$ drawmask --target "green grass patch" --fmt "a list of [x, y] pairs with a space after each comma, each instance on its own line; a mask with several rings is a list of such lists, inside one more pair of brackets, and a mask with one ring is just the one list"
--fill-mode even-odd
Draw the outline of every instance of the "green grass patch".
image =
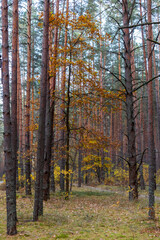
[[114, 194], [114, 193], [102, 191], [103, 192], [97, 191], [72, 191], [71, 196], [81, 197], [85, 197], [90, 196], [88, 197], [93, 196], [110, 196]]

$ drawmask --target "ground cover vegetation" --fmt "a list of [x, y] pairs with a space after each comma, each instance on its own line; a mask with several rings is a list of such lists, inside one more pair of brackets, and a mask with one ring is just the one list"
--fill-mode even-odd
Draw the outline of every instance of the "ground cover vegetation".
[[160, 228], [159, 223], [159, 199], [155, 207], [156, 215], [155, 221], [149, 220], [146, 214], [148, 208], [148, 204], [146, 198], [147, 194], [137, 202], [132, 203], [127, 200], [128, 193], [124, 187], [121, 189], [117, 189], [112, 188], [112, 192], [105, 186], [102, 192], [102, 186], [98, 186], [99, 190], [92, 188], [84, 188], [80, 189], [74, 187], [72, 192], [68, 201], [64, 200], [64, 195], [58, 191], [57, 193], [51, 195], [50, 201], [45, 202], [44, 211], [44, 216], [39, 218], [39, 222], [32, 222], [32, 212], [34, 204], [33, 196], [26, 198], [24, 192], [17, 192], [17, 205], [18, 221], [17, 225], [18, 235], [7, 237], [5, 232], [6, 224], [6, 213], [4, 208], [5, 202], [5, 192], [1, 190], [0, 210], [1, 208], [0, 233], [0, 239], [78, 239], [137, 239], [159, 239]]
[[[155, 192], [158, 200], [160, 179], [160, 102], [159, 98], [160, 58], [160, 31], [159, 12], [160, 6], [157, 0], [137, 1], [91, 0], [71, 1], [65, 1], [2, 0], [1, 15], [2, 40], [0, 65], [1, 69], [1, 85], [0, 126], [0, 147], [1, 151], [0, 170], [0, 176], [3, 182], [1, 188], [6, 189], [6, 222], [8, 235], [17, 235], [17, 227], [21, 230], [17, 238], [30, 238], [29, 226], [33, 235], [32, 239], [37, 238], [34, 226], [43, 227], [38, 233], [42, 239], [53, 238], [62, 238], [75, 239], [116, 239], [120, 238], [133, 239], [151, 239], [152, 235], [156, 239], [159, 229], [157, 204], [155, 200]], [[87, 192], [82, 186], [96, 187], [100, 183], [104, 188], [108, 187], [108, 192]], [[80, 210], [79, 214], [81, 219], [79, 228], [75, 210], [77, 205]], [[115, 193], [115, 189], [119, 191], [124, 187], [128, 197]], [[51, 226], [52, 220], [56, 226], [53, 232], [48, 233], [47, 226]], [[148, 197], [149, 201], [142, 199], [138, 200], [139, 193]], [[67, 224], [73, 225], [73, 232], [68, 232]], [[4, 207], [4, 192], [2, 192], [1, 208]], [[73, 191], [76, 185], [80, 190]], [[125, 224], [128, 232], [123, 231]], [[106, 204], [106, 216], [103, 211]], [[23, 218], [30, 219], [26, 223]], [[139, 233], [134, 233], [137, 227]], [[41, 236], [46, 231], [47, 236]], [[80, 206], [83, 201], [85, 206]], [[115, 218], [116, 210], [118, 218]], [[27, 207], [22, 211], [23, 206]]]

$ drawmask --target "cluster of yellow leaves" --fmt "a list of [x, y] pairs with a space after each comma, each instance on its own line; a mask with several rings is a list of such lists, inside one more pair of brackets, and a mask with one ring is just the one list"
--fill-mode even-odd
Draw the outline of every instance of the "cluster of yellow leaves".
[[86, 133], [83, 134], [83, 137], [82, 144], [84, 148], [84, 149], [91, 150], [98, 150], [103, 148], [104, 149], [108, 146], [110, 145], [110, 141], [109, 137], [103, 136], [98, 130], [94, 132], [94, 130], [93, 128], [90, 134]]
[[121, 168], [117, 168], [119, 169], [115, 169], [114, 172], [115, 181], [118, 181], [122, 183], [127, 183], [129, 178], [129, 171]]
[[67, 174], [71, 175], [73, 173], [72, 170], [66, 171], [67, 170], [62, 170], [61, 172], [60, 167], [58, 164], [55, 164], [54, 167], [54, 173], [55, 181], [58, 182], [60, 181], [60, 175], [61, 173], [66, 177]]
[[95, 171], [95, 172], [97, 171], [97, 167], [101, 168], [102, 166], [101, 157], [99, 156], [90, 154], [90, 155], [87, 156], [83, 158], [83, 164], [84, 162], [83, 170], [86, 171], [90, 170], [91, 169]]
[[52, 25], [53, 29], [56, 25], [56, 27], [61, 27], [66, 23], [66, 19], [63, 13], [60, 12], [57, 14], [50, 13], [49, 22], [51, 27]]
[[107, 157], [104, 159], [108, 162], [104, 164], [102, 164], [102, 160], [101, 156], [90, 154], [83, 158], [83, 170], [86, 171], [90, 170], [91, 169], [96, 172], [98, 168], [102, 168], [103, 166], [103, 168], [108, 170], [108, 173], [110, 173], [112, 167], [112, 163], [110, 158], [108, 157]]

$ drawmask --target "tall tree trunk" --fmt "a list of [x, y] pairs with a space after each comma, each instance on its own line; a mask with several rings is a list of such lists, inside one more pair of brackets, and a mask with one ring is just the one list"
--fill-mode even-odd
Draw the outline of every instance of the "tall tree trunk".
[[[125, 77], [126, 97], [126, 106], [127, 124], [127, 128], [128, 148], [128, 153], [129, 173], [129, 200], [133, 200], [138, 198], [138, 193], [137, 174], [136, 153], [135, 142], [135, 127], [134, 112], [134, 108], [133, 103], [134, 105], [132, 87], [133, 89], [132, 82], [131, 61], [131, 56], [130, 37], [130, 33], [128, 28], [124, 28], [123, 33], [124, 31], [124, 35], [125, 59]], [[126, 27], [130, 26], [129, 25], [129, 20], [128, 1], [124, 0], [122, 4], [123, 8], [123, 25]]]
[[[8, 43], [8, 2], [9, 1], [6, 0], [2, 1], [2, 71], [3, 93], [3, 106], [4, 128], [4, 151], [5, 161], [6, 183], [6, 194], [7, 216], [7, 234], [9, 235], [13, 235], [17, 233], [16, 226], [16, 168], [15, 159], [12, 158], [11, 145], [11, 128], [10, 107], [10, 103], [9, 82], [9, 61], [8, 52], [9, 48]], [[16, 22], [17, 6], [17, 2], [19, 1], [14, 1], [13, 6], [14, 19]], [[16, 36], [16, 29], [14, 29], [14, 33]]]
[[[19, 144], [20, 138], [20, 133], [19, 129], [20, 131], [19, 125], [20, 127], [20, 104], [19, 95], [19, 91], [20, 85], [19, 87], [20, 77], [20, 69], [19, 48], [19, 34], [18, 32], [17, 41], [17, 153], [16, 170], [16, 190], [18, 190], [20, 186], [20, 177], [18, 169], [20, 168], [19, 163], [20, 158], [20, 154], [18, 154], [18, 150], [20, 153], [20, 142]], [[19, 25], [18, 23], [17, 25]], [[18, 17], [19, 19], [19, 16]]]
[[23, 155], [22, 138], [22, 134], [23, 136], [22, 129], [22, 92], [21, 81], [20, 64], [19, 47], [19, 39], [18, 37], [17, 54], [17, 98], [18, 108], [17, 106], [18, 111], [18, 115], [19, 123], [18, 122], [19, 130], [19, 159], [20, 175], [20, 187], [23, 188], [24, 186], [24, 174], [23, 159]]
[[[13, 18], [12, 37], [12, 82], [11, 101], [11, 139], [12, 155], [13, 161], [15, 165], [15, 173], [17, 176], [18, 172], [18, 161], [17, 157], [18, 145], [17, 137], [18, 139], [17, 122], [17, 54], [18, 36], [18, 2], [19, 1], [15, 0], [13, 2]], [[15, 186], [16, 184], [16, 175], [15, 177]], [[16, 203], [16, 198], [15, 201]]]
[[[71, 76], [71, 63], [69, 66], [68, 86], [67, 91], [67, 104], [66, 108], [67, 106], [66, 117], [66, 131], [67, 129], [66, 138], [66, 145], [67, 143], [66, 152], [67, 150], [66, 155], [66, 186], [65, 199], [68, 199], [69, 197], [69, 174], [70, 176], [69, 172], [70, 166], [69, 161], [70, 155], [69, 150], [70, 152], [70, 145], [69, 147], [70, 141], [70, 122], [69, 124], [70, 118], [70, 92]], [[71, 61], [71, 51], [70, 53], [70, 63]]]
[[[156, 133], [155, 134], [155, 148], [157, 148], [158, 152], [156, 156], [155, 155], [156, 159], [156, 166], [157, 166], [159, 162], [159, 158], [160, 154], [159, 155], [160, 147], [160, 112], [159, 95], [159, 80], [157, 77], [155, 80], [155, 86], [153, 92], [155, 92], [156, 108], [156, 112], [157, 118], [156, 116], [157, 122], [157, 127], [158, 125], [157, 129], [155, 128]], [[154, 76], [157, 76], [156, 61], [155, 51], [154, 49], [152, 50], [153, 56], [153, 60], [154, 72]], [[153, 40], [153, 35], [152, 38]], [[156, 137], [157, 135], [157, 139]]]
[[39, 118], [38, 139], [37, 160], [36, 173], [35, 194], [34, 203], [33, 220], [36, 221], [38, 220], [38, 216], [43, 215], [43, 178], [44, 158], [45, 138], [45, 128], [46, 106], [46, 88], [48, 77], [48, 44], [49, 36], [48, 38], [49, 26], [49, 0], [45, 0], [44, 3], [44, 10], [43, 31], [43, 39], [42, 60], [41, 75], [40, 90], [41, 88], [40, 97], [40, 103]]
[[[58, 26], [56, 26], [54, 30], [54, 38], [55, 36], [54, 43], [54, 51], [53, 55], [54, 60], [53, 71], [53, 76], [50, 81], [48, 78], [47, 85], [47, 90], [46, 115], [46, 119], [45, 146], [44, 163], [44, 167], [43, 186], [43, 198], [46, 202], [49, 199], [50, 195], [50, 171], [52, 151], [53, 135], [53, 124], [54, 120], [55, 96], [56, 76], [57, 55], [58, 41]], [[49, 35], [49, 39], [50, 47], [49, 54], [51, 58], [52, 39], [53, 35], [50, 28]], [[56, 5], [56, 16], [58, 16], [59, 10], [59, 0], [57, 0]]]
[[[34, 152], [33, 154], [34, 149], [33, 151], [34, 145], [34, 140], [33, 142], [34, 134], [34, 109], [35, 109], [34, 106], [34, 78], [35, 70], [34, 55], [34, 38], [33, 36], [32, 49], [32, 74], [31, 89], [31, 112], [30, 127], [31, 128], [30, 133], [30, 143], [31, 147], [30, 152], [30, 159], [34, 158], [33, 157]], [[32, 161], [31, 163], [31, 173], [32, 171]]]
[[[156, 162], [155, 157], [154, 135], [153, 122], [153, 94], [152, 83], [151, 81], [148, 85], [148, 146], [149, 166], [149, 214], [148, 212], [150, 220], [155, 218], [155, 208], [154, 210], [155, 200], [154, 193], [156, 180], [155, 179], [155, 172], [156, 168], [155, 163]], [[152, 79], [152, 48], [151, 41], [148, 41], [148, 80]], [[151, 0], [147, 0], [148, 16], [148, 22], [152, 22], [151, 13]], [[152, 25], [149, 25], [148, 28], [148, 39], [152, 39]]]
[[[158, 158], [157, 167], [157, 171], [160, 167], [160, 148], [158, 151]], [[158, 126], [159, 130], [159, 145], [160, 143], [160, 125]], [[159, 111], [158, 118], [158, 122], [160, 122], [160, 109]], [[158, 93], [157, 91], [158, 95], [158, 99], [159, 97], [159, 80], [157, 86], [158, 84]], [[159, 46], [159, 58], [158, 58], [160, 62], [160, 44]], [[158, 26], [158, 31], [160, 34], [160, 23]], [[159, 33], [158, 41], [160, 42], [160, 35]], [[158, 22], [159, 20], [159, 9], [158, 11]], [[160, 71], [159, 69], [159, 73], [160, 75]]]
[[[82, 181], [82, 158], [83, 146], [82, 141], [83, 137], [83, 133], [80, 132], [79, 142], [79, 146], [78, 163], [78, 187], [81, 187]], [[79, 74], [80, 84], [79, 88], [80, 94], [79, 92], [80, 96], [83, 102], [82, 93], [83, 93], [82, 84], [84, 85], [84, 83], [82, 83], [83, 76], [83, 72], [81, 67], [79, 67]], [[82, 110], [82, 105], [80, 105], [79, 108], [79, 128], [81, 129], [83, 123], [82, 122], [83, 115]], [[80, 42], [80, 59], [83, 60], [82, 44]]]
[[[139, 169], [140, 175], [140, 179], [141, 189], [144, 189], [145, 187], [143, 175], [143, 166], [141, 160], [142, 154], [142, 150], [141, 133], [141, 129], [139, 117], [138, 110], [139, 112], [138, 101], [138, 97], [136, 92], [134, 92], [134, 107], [135, 111], [134, 114], [135, 118], [135, 122], [136, 128], [135, 126], [136, 134], [136, 151], [137, 161], [140, 165]], [[135, 64], [134, 49], [133, 38], [132, 36], [132, 41], [131, 43], [132, 47], [131, 60], [131, 64], [132, 78], [133, 84], [135, 87], [136, 83], [136, 71]], [[143, 159], [142, 160], [143, 162]]]
[[[123, 155], [123, 128], [122, 113], [122, 101], [120, 102], [120, 106], [119, 121], [120, 122], [119, 133], [120, 147], [119, 156], [120, 154], [121, 167], [124, 168], [124, 160], [122, 159]], [[121, 63], [120, 48], [120, 34], [118, 39], [119, 43], [119, 47], [118, 62], [119, 76], [120, 82], [121, 80]]]
[[[100, 2], [100, 68], [99, 72], [100, 82], [100, 87], [102, 91], [103, 89], [103, 75], [102, 68], [103, 62], [102, 45], [102, 20], [101, 11], [102, 7], [101, 6], [102, 2]], [[99, 108], [100, 114], [100, 133], [102, 137], [104, 134], [104, 130], [103, 125], [104, 127], [103, 120], [104, 119], [103, 112], [103, 99], [101, 95], [100, 100], [100, 110]], [[100, 156], [101, 160], [102, 167], [100, 169], [100, 181], [103, 180], [104, 182], [104, 153], [103, 148], [100, 148], [99, 151]]]
[[[61, 191], [64, 191], [64, 175], [63, 171], [65, 170], [65, 136], [65, 129], [64, 131], [65, 123], [65, 92], [66, 74], [66, 63], [64, 62], [64, 65], [62, 69], [62, 80], [61, 84], [62, 98], [62, 106], [61, 110], [62, 120], [61, 122], [62, 128], [60, 135], [61, 135], [62, 147], [62, 157], [60, 165], [60, 187]], [[67, 40], [68, 28], [67, 30], [68, 22], [68, 18], [69, 4], [69, 0], [67, 0], [66, 5], [66, 18], [65, 31], [64, 48], [64, 61], [67, 61], [66, 60], [67, 54], [66, 49], [67, 51]]]
[[30, 89], [31, 71], [31, 10], [32, 0], [28, 0], [27, 3], [27, 25], [28, 23], [27, 30], [27, 89], [26, 100], [25, 117], [26, 121], [25, 142], [25, 151], [26, 155], [25, 164], [25, 170], [26, 180], [25, 184], [26, 190], [26, 195], [31, 195], [31, 173], [30, 154]]
[[[141, 154], [146, 150], [144, 145], [143, 142], [144, 135], [141, 134], [143, 127], [144, 116], [143, 111], [143, 100], [142, 102], [143, 96], [143, 91], [142, 89], [142, 93], [140, 105], [140, 116], [139, 127], [141, 142], [140, 140], [141, 144]], [[139, 170], [140, 170], [140, 182], [141, 190], [145, 190], [145, 183], [143, 173], [143, 169], [144, 155], [142, 161], [142, 163]], [[142, 75], [142, 82], [143, 80], [143, 73]]]
[[[144, 30], [143, 26], [141, 26], [142, 43], [143, 47], [143, 54], [144, 64], [145, 70], [146, 82], [148, 79], [148, 71], [147, 66], [146, 51], [145, 45]], [[147, 139], [148, 139], [147, 127], [147, 123], [144, 121], [144, 117], [143, 120], [143, 141], [144, 149], [146, 149], [148, 145]], [[140, 9], [141, 23], [143, 23], [142, 20], [143, 17], [141, 16], [143, 15], [142, 12], [142, 7], [141, 0], [139, 0], [140, 2]], [[148, 156], [148, 153], [144, 155], [144, 161], [147, 160]], [[145, 118], [145, 113], [143, 113], [144, 115]]]

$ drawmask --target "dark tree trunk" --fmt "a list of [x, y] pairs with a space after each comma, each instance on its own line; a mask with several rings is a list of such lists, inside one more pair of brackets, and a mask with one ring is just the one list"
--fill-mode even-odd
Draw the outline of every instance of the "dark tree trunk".
[[43, 42], [42, 57], [41, 78], [40, 87], [41, 91], [40, 96], [40, 109], [39, 118], [38, 139], [37, 160], [36, 172], [36, 176], [35, 191], [34, 205], [33, 220], [36, 221], [38, 220], [38, 216], [43, 215], [43, 178], [44, 158], [45, 137], [45, 126], [46, 106], [46, 88], [48, 76], [48, 42], [49, 36], [48, 38], [49, 22], [49, 0], [45, 0], [44, 3], [44, 10], [43, 31]]
[[[140, 124], [139, 122], [140, 128], [140, 137], [141, 141], [140, 139], [141, 147], [141, 153], [142, 155], [145, 150], [145, 146], [143, 145], [143, 141], [144, 135], [141, 134], [141, 132], [143, 129], [143, 116], [144, 118], [143, 113], [143, 108], [142, 110], [143, 104], [142, 106], [143, 102], [142, 99], [143, 95], [143, 91], [142, 89], [142, 93], [140, 105]], [[139, 170], [140, 172], [140, 182], [141, 190], [145, 190], [145, 183], [143, 173], [143, 166], [145, 153], [143, 156], [142, 163]], [[142, 76], [142, 82], [143, 80], [143, 74]], [[141, 159], [140, 160], [141, 162]]]
[[78, 163], [78, 187], [81, 187], [82, 181], [82, 169], [81, 171], [82, 165], [82, 148], [79, 149]]
[[[142, 43], [143, 45], [143, 53], [144, 65], [145, 69], [146, 81], [148, 81], [148, 73], [147, 66], [146, 51], [145, 45], [144, 30], [143, 26], [141, 26]], [[148, 138], [147, 125], [147, 121], [144, 120], [148, 118], [144, 116], [146, 116], [146, 114], [144, 111], [143, 116], [143, 148], [146, 149], [148, 145]], [[142, 14], [143, 16], [142, 11], [142, 7], [141, 0], [139, 0], [140, 2], [140, 9], [141, 23], [143, 23], [142, 20], [143, 19]], [[144, 159], [142, 160], [146, 161], [148, 158], [148, 154], [147, 152], [144, 156]]]
[[[11, 101], [11, 140], [12, 154], [12, 158], [15, 165], [16, 173], [15, 173], [17, 176], [18, 172], [18, 162], [17, 157], [18, 145], [17, 136], [18, 138], [17, 123], [17, 52], [18, 34], [18, 1], [14, 0], [13, 3], [13, 20], [12, 39], [12, 82]], [[16, 175], [15, 177], [15, 186], [16, 184]], [[16, 198], [15, 201], [16, 203]]]
[[[119, 132], [120, 148], [119, 153], [122, 170], [124, 167], [124, 160], [122, 159], [123, 155], [123, 128], [122, 113], [122, 101], [120, 102], [120, 106], [119, 121], [120, 123]], [[119, 76], [120, 82], [121, 80], [121, 62], [120, 49], [121, 45], [120, 47], [120, 34], [118, 39], [119, 41], [119, 49], [118, 62]]]
[[[125, 77], [126, 97], [126, 106], [127, 124], [127, 128], [128, 148], [128, 152], [129, 172], [129, 200], [133, 200], [138, 198], [138, 194], [137, 173], [136, 155], [135, 138], [135, 125], [133, 100], [132, 83], [131, 60], [131, 54], [130, 37], [130, 33], [128, 28], [123, 29], [124, 34], [124, 38], [125, 56]], [[130, 26], [129, 25], [129, 17], [128, 4], [127, 0], [123, 0], [123, 25], [126, 27]]]
[[77, 151], [76, 149], [73, 159], [72, 166], [72, 170], [70, 184], [70, 193], [72, 191], [73, 181], [74, 174], [76, 170], [76, 161]]
[[24, 172], [23, 159], [22, 155], [23, 156], [22, 138], [23, 134], [22, 133], [22, 94], [21, 79], [20, 68], [20, 64], [19, 47], [19, 40], [18, 38], [17, 53], [17, 96], [18, 110], [18, 114], [19, 124], [18, 122], [19, 130], [19, 160], [20, 176], [20, 187], [23, 188], [24, 186]]
[[51, 107], [50, 100], [50, 87], [49, 80], [48, 78], [47, 90], [47, 94], [46, 111], [46, 124], [45, 141], [45, 145], [44, 162], [44, 167], [43, 184], [43, 198], [46, 202], [50, 197], [50, 169], [52, 152], [52, 148], [53, 130], [53, 116], [54, 112], [53, 110], [54, 106], [54, 102], [52, 106]]
[[[156, 181], [155, 179], [156, 175], [156, 164], [155, 153], [154, 138], [153, 119], [153, 94], [152, 83], [151, 81], [148, 85], [148, 147], [149, 167], [149, 214], [148, 212], [150, 220], [155, 218], [155, 211], [154, 207], [155, 203], [155, 198], [154, 194]], [[152, 79], [152, 50], [151, 41], [148, 41], [148, 80]], [[149, 0], [147, 1], [148, 13], [148, 22], [152, 22], [151, 15], [151, 0]], [[148, 28], [148, 39], [152, 39], [152, 25], [149, 25]]]
[[[66, 188], [65, 199], [68, 199], [69, 197], [69, 178], [70, 180], [69, 174], [70, 176], [69, 172], [70, 166], [69, 162], [70, 154], [69, 152], [70, 150], [69, 142], [70, 144], [70, 122], [69, 124], [70, 118], [70, 92], [71, 76], [71, 66], [70, 64], [69, 69], [68, 83], [67, 96], [67, 104], [66, 108], [67, 106], [66, 117], [66, 126], [67, 130], [66, 137], [67, 150], [66, 155]], [[71, 60], [71, 52], [70, 54], [70, 62]]]
[[[156, 142], [155, 149], [157, 148], [158, 152], [156, 156], [155, 155], [156, 159], [156, 165], [157, 169], [159, 168], [160, 160], [159, 161], [160, 153], [159, 155], [160, 149], [160, 112], [159, 95], [159, 80], [157, 77], [155, 80], [155, 89], [152, 91], [155, 92], [156, 108], [156, 117], [157, 115], [156, 119], [157, 125], [159, 127], [157, 127], [155, 135], [157, 136]], [[157, 76], [156, 59], [155, 52], [154, 48], [152, 52], [153, 54], [153, 58], [154, 72], [154, 76]], [[153, 40], [153, 35], [152, 38]]]
[[[44, 163], [44, 167], [43, 186], [43, 198], [46, 202], [49, 198], [50, 196], [50, 171], [52, 153], [52, 149], [53, 137], [54, 137], [53, 132], [54, 114], [55, 102], [55, 96], [56, 76], [56, 62], [57, 58], [58, 38], [58, 27], [56, 26], [54, 30], [54, 38], [54, 63], [53, 70], [51, 69], [49, 70], [53, 71], [53, 76], [51, 79], [49, 78], [47, 82], [47, 93], [46, 112], [46, 128], [45, 135], [46, 133], [45, 140], [45, 146]], [[57, 0], [56, 5], [56, 13], [58, 16], [59, 8], [59, 0]], [[49, 38], [49, 43], [52, 43], [52, 33], [50, 33]], [[49, 52], [50, 58], [51, 56], [51, 52]]]
[[[2, 70], [3, 92], [3, 106], [4, 128], [4, 151], [5, 161], [6, 183], [6, 194], [7, 216], [7, 234], [9, 235], [13, 235], [17, 233], [16, 226], [16, 166], [15, 159], [12, 158], [11, 145], [11, 128], [10, 107], [9, 82], [9, 63], [8, 52], [9, 48], [8, 43], [8, 2], [9, 1], [6, 0], [2, 1]], [[19, 1], [14, 1], [13, 6], [13, 11], [14, 15], [16, 15], [17, 8], [17, 2]], [[14, 20], [16, 21], [16, 16], [14, 16]], [[17, 31], [14, 28], [15, 32]]]
[[[143, 161], [142, 157], [143, 157], [142, 149], [141, 132], [141, 125], [138, 113], [139, 109], [138, 104], [138, 99], [137, 94], [138, 93], [134, 92], [135, 101], [134, 106], [135, 111], [134, 111], [136, 130], [136, 149], [137, 161], [140, 165], [139, 170], [140, 176], [139, 180], [140, 180], [141, 189], [145, 189], [145, 185], [143, 175]], [[134, 50], [133, 37], [132, 39], [132, 47], [131, 62], [132, 80], [134, 85], [136, 85], [136, 72], [135, 63]]]
[[28, 23], [27, 32], [27, 72], [27, 89], [26, 100], [25, 117], [26, 121], [25, 142], [25, 149], [26, 155], [25, 164], [26, 184], [25, 182], [26, 191], [26, 195], [31, 195], [31, 172], [30, 153], [30, 113], [30, 87], [31, 69], [31, 8], [32, 0], [28, 0], [27, 5], [27, 25]]
[[54, 169], [54, 159], [53, 162], [51, 164], [51, 169], [50, 167], [51, 171], [50, 173], [51, 177], [51, 187], [50, 187], [52, 192], [55, 192], [55, 182]]
[[[65, 129], [64, 131], [65, 123], [65, 92], [66, 74], [66, 63], [64, 63], [64, 65], [62, 69], [62, 81], [61, 86], [62, 96], [61, 94], [62, 100], [62, 105], [61, 109], [62, 121], [61, 120], [62, 129], [60, 135], [61, 135], [62, 147], [62, 158], [60, 164], [60, 187], [61, 191], [64, 191], [65, 185], [65, 180], [63, 172], [65, 170], [65, 166], [66, 162], [65, 159], [65, 155], [67, 156], [65, 149], [65, 143], [66, 145], [65, 138]], [[68, 22], [68, 16], [69, 4], [69, 0], [67, 0], [66, 5], [66, 19], [65, 30], [64, 47], [64, 57], [63, 55], [64, 60], [66, 60], [67, 54], [67, 38], [68, 28], [67, 30]]]

